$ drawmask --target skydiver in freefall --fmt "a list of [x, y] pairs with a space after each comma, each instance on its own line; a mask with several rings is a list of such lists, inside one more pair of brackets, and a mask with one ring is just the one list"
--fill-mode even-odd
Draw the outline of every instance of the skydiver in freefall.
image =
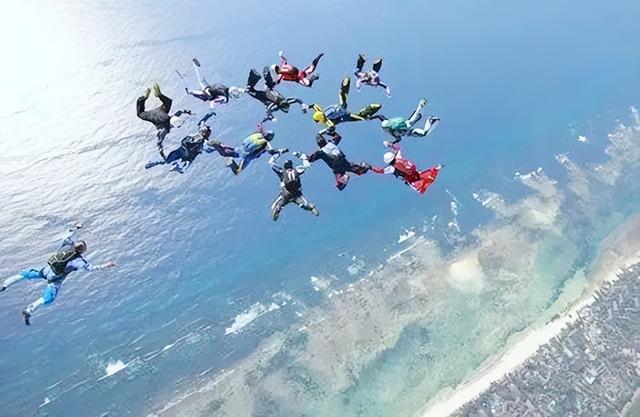
[[313, 60], [311, 64], [302, 70], [300, 70], [296, 67], [288, 63], [283, 51], [279, 51], [279, 56], [281, 60], [279, 64], [272, 67], [275, 73], [278, 77], [276, 81], [278, 84], [284, 81], [296, 82], [306, 87], [311, 87], [315, 81], [319, 78], [316, 72], [317, 65], [324, 54], [320, 54]]
[[191, 111], [187, 110], [180, 110], [171, 115], [172, 99], [161, 93], [158, 83], [154, 83], [153, 90], [155, 95], [161, 102], [160, 106], [151, 110], [145, 110], [145, 104], [150, 94], [151, 89], [147, 88], [145, 94], [139, 97], [136, 104], [137, 116], [141, 119], [151, 123], [157, 128], [157, 146], [159, 151], [163, 158], [165, 157], [163, 147], [163, 142], [166, 136], [173, 127], [180, 127], [184, 122], [184, 114], [192, 115]]
[[[309, 105], [314, 111], [312, 118], [315, 122], [327, 126], [318, 133], [323, 134], [334, 130], [337, 125], [343, 123], [370, 120], [376, 118], [384, 121], [384, 117], [376, 114], [381, 108], [382, 104], [374, 103], [368, 105], [355, 114], [348, 110], [348, 105], [347, 100], [350, 87], [350, 78], [346, 77], [342, 80], [339, 92], [339, 103], [323, 108], [316, 104]], [[306, 106], [303, 110], [306, 111]]]
[[436, 127], [440, 120], [440, 118], [433, 116], [428, 116], [423, 128], [416, 128], [412, 127], [422, 118], [421, 112], [427, 104], [427, 99], [422, 99], [419, 103], [415, 111], [411, 114], [409, 118], [399, 117], [384, 120], [381, 122], [381, 126], [385, 132], [391, 134], [394, 138], [394, 143], [400, 142], [404, 136], [425, 137]]
[[59, 294], [61, 286], [69, 274], [80, 269], [88, 271], [98, 271], [113, 267], [116, 265], [114, 261], [110, 261], [100, 265], [94, 265], [85, 260], [82, 255], [86, 252], [87, 246], [84, 240], [75, 240], [73, 234], [83, 226], [78, 224], [73, 228], [69, 229], [63, 240], [61, 245], [56, 253], [49, 258], [46, 265], [42, 267], [24, 269], [17, 274], [4, 280], [0, 288], [0, 292], [2, 292], [15, 283], [26, 280], [43, 280], [47, 282], [42, 296], [27, 306], [22, 312], [23, 318], [26, 325], [31, 325], [30, 318], [40, 306], [52, 304]]

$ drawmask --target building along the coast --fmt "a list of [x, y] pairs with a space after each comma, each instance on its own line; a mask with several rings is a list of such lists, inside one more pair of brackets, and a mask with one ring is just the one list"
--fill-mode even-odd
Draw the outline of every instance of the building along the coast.
[[640, 264], [636, 264], [623, 272], [615, 282], [606, 284], [598, 291], [594, 302], [580, 310], [578, 319], [521, 366], [457, 412], [456, 416], [477, 417], [640, 417]]

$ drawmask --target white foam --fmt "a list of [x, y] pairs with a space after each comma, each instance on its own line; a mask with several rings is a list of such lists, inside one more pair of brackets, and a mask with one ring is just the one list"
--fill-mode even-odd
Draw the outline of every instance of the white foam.
[[415, 231], [413, 230], [406, 229], [405, 232], [405, 234], [402, 234], [399, 236], [398, 243], [399, 244], [404, 242], [415, 236]]
[[275, 303], [271, 303], [269, 306], [265, 306], [258, 302], [254, 304], [247, 310], [237, 315], [231, 325], [225, 329], [225, 335], [240, 333], [241, 330], [259, 317], [267, 313], [280, 309], [281, 306]]
[[[408, 247], [392, 255], [388, 258], [387, 257], [387, 262], [389, 262], [400, 257], [401, 256], [405, 253], [408, 252], [417, 246], [425, 240], [421, 237], [419, 237], [416, 242], [411, 245]], [[382, 265], [381, 267], [378, 269], [381, 269]]]
[[580, 135], [579, 135], [577, 139], [578, 142], [584, 143], [588, 142], [588, 138], [586, 136]]
[[109, 377], [121, 371], [129, 366], [120, 360], [118, 360], [114, 362], [110, 361], [109, 362], [106, 367], [105, 372], [106, 373], [105, 377]]
[[330, 286], [332, 282], [332, 279], [328, 278], [313, 276], [310, 279], [311, 282], [315, 291], [318, 292], [327, 290]]

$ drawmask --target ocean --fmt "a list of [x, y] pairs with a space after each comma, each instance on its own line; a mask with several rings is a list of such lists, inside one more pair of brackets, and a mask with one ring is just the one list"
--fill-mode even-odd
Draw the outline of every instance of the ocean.
[[[639, 106], [640, 75], [638, 3], [626, 0], [606, 4], [592, 0], [522, 4], [505, 1], [391, 2], [232, 2], [60, 2], [0, 0], [0, 171], [2, 278], [46, 262], [67, 225], [81, 220], [90, 262], [118, 261], [116, 271], [72, 274], [54, 304], [37, 312], [29, 329], [21, 322], [20, 311], [43, 291], [40, 283], [21, 283], [0, 294], [0, 388], [3, 416], [106, 416], [187, 415], [187, 410], [224, 415], [282, 416], [323, 415], [412, 416], [440, 391], [463, 381], [486, 359], [504, 347], [510, 336], [558, 310], [558, 301], [580, 295], [572, 280], [587, 272], [601, 240], [638, 210], [640, 191], [632, 179], [637, 170], [633, 131], [618, 130], [636, 124], [629, 106]], [[185, 94], [178, 70], [196, 87], [190, 59], [198, 57], [208, 80], [243, 86], [250, 69], [276, 63], [281, 49], [294, 64], [304, 67], [319, 51], [324, 53], [313, 89], [283, 84], [281, 92], [325, 105], [336, 103], [340, 78], [351, 73], [359, 52], [384, 59], [382, 75], [394, 91], [391, 100], [375, 89], [351, 90], [350, 105], [355, 110], [376, 101], [388, 117], [410, 114], [422, 96], [430, 100], [426, 113], [441, 116], [441, 124], [426, 140], [404, 139], [404, 152], [422, 167], [445, 163], [441, 176], [424, 197], [392, 178], [373, 175], [353, 178], [346, 191], [335, 190], [330, 170], [318, 162], [304, 177], [304, 194], [320, 208], [320, 218], [288, 206], [277, 223], [270, 221], [269, 206], [278, 193], [278, 181], [262, 158], [234, 178], [219, 157], [203, 154], [183, 176], [143, 165], [156, 157], [153, 128], [134, 116], [135, 99], [157, 81], [178, 107], [205, 113], [207, 106]], [[212, 135], [235, 145], [253, 130], [265, 111], [257, 101], [244, 97], [217, 109]], [[384, 135], [375, 121], [342, 127], [343, 150], [353, 160], [382, 164]], [[312, 152], [317, 125], [295, 108], [270, 126], [276, 133], [275, 146]], [[196, 127], [196, 117], [166, 139], [168, 149]], [[618, 131], [627, 147], [610, 147], [609, 133]], [[560, 153], [590, 174], [557, 163]], [[412, 245], [406, 254], [387, 260]]]

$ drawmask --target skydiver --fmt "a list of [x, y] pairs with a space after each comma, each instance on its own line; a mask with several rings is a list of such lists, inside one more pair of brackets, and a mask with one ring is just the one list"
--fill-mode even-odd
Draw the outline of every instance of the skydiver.
[[319, 78], [315, 71], [320, 60], [324, 54], [319, 54], [308, 67], [301, 71], [296, 67], [289, 64], [282, 50], [280, 51], [279, 56], [281, 60], [280, 64], [273, 66], [274, 71], [278, 77], [276, 82], [279, 84], [283, 81], [289, 81], [296, 82], [306, 87], [311, 87], [314, 81]]
[[385, 93], [389, 99], [391, 96], [391, 90], [380, 78], [379, 73], [382, 67], [383, 62], [381, 58], [374, 61], [372, 65], [372, 69], [369, 71], [364, 71], [363, 67], [366, 61], [364, 54], [359, 54], [354, 73], [356, 77], [356, 88], [359, 93], [361, 84], [365, 84], [374, 87], [381, 87], [385, 89]]
[[331, 139], [326, 139], [323, 134], [317, 134], [316, 141], [319, 149], [309, 155], [308, 160], [312, 162], [319, 160], [323, 160], [329, 168], [331, 168], [335, 176], [336, 186], [339, 190], [343, 190], [347, 185], [350, 178], [348, 171], [359, 176], [368, 172], [371, 167], [368, 163], [364, 162], [358, 163], [353, 163], [348, 161], [345, 155], [338, 146], [341, 140], [341, 136], [336, 132], [330, 132]]
[[196, 157], [204, 151], [211, 152], [215, 149], [208, 146], [206, 142], [209, 138], [211, 134], [211, 127], [205, 123], [212, 116], [216, 114], [213, 112], [209, 112], [198, 122], [198, 133], [186, 136], [182, 139], [180, 147], [170, 152], [168, 156], [162, 160], [150, 162], [144, 167], [147, 169], [158, 165], [171, 164], [172, 166], [171, 171], [175, 171], [182, 174], [192, 164]]
[[440, 118], [432, 116], [428, 117], [423, 128], [412, 128], [422, 117], [421, 111], [427, 104], [427, 99], [422, 99], [415, 110], [407, 120], [403, 117], [398, 117], [384, 120], [380, 123], [384, 131], [390, 134], [394, 137], [394, 143], [400, 142], [403, 136], [414, 136], [423, 137], [428, 135], [431, 131], [439, 123]]
[[[244, 89], [236, 87], [228, 87], [219, 83], [209, 84], [201, 73], [200, 68], [201, 66], [199, 61], [195, 58], [193, 58], [193, 64], [200, 88], [199, 90], [191, 90], [187, 87], [185, 87], [186, 93], [208, 103], [212, 109], [217, 104], [224, 104], [229, 102], [230, 98], [239, 98], [241, 94], [245, 92]], [[184, 77], [178, 71], [178, 74], [184, 81]]]
[[309, 202], [303, 195], [300, 177], [310, 165], [306, 155], [295, 152], [294, 155], [298, 156], [302, 161], [303, 165], [294, 167], [293, 161], [287, 160], [282, 167], [276, 165], [276, 161], [282, 154], [276, 154], [272, 155], [268, 162], [272, 167], [273, 170], [280, 179], [281, 190], [279, 196], [272, 204], [271, 208], [272, 220], [277, 221], [282, 208], [293, 202], [303, 209], [311, 212], [316, 216], [320, 215], [315, 205]]
[[183, 114], [192, 115], [191, 111], [187, 110], [180, 110], [172, 115], [169, 114], [173, 100], [161, 93], [158, 83], [154, 83], [153, 88], [154, 94], [161, 102], [160, 106], [151, 110], [145, 110], [145, 103], [150, 94], [151, 89], [147, 88], [145, 94], [137, 99], [136, 108], [137, 106], [137, 116], [141, 119], [151, 123], [157, 128], [157, 146], [159, 151], [163, 158], [165, 157], [163, 147], [163, 142], [172, 127], [179, 127], [184, 123]]
[[96, 271], [114, 267], [116, 265], [113, 260], [101, 265], [94, 265], [86, 261], [81, 255], [86, 252], [87, 246], [83, 240], [74, 240], [74, 233], [82, 227], [79, 223], [73, 228], [69, 229], [63, 240], [61, 245], [57, 252], [49, 258], [47, 263], [44, 267], [27, 269], [23, 270], [17, 274], [6, 279], [0, 288], [0, 292], [4, 291], [10, 286], [20, 281], [39, 279], [46, 280], [47, 284], [42, 296], [32, 303], [27, 306], [22, 312], [23, 318], [26, 325], [30, 325], [30, 318], [39, 307], [43, 305], [48, 305], [54, 302], [60, 290], [62, 284], [69, 274], [82, 268], [88, 271]]
[[[248, 78], [246, 92], [251, 96], [265, 105], [267, 114], [263, 121], [271, 120], [275, 120], [273, 113], [279, 110], [285, 113], [289, 111], [291, 104], [297, 103], [304, 106], [302, 100], [292, 97], [285, 97], [275, 89], [276, 84], [271, 75], [269, 67], [264, 67], [263, 71], [264, 81], [266, 86], [265, 90], [257, 90], [255, 87], [262, 77], [255, 69], [251, 70]], [[303, 107], [303, 111], [306, 111], [306, 107]]]
[[383, 168], [379, 167], [372, 167], [371, 171], [381, 174], [392, 174], [402, 179], [409, 186], [421, 194], [424, 194], [429, 187], [436, 179], [443, 166], [439, 164], [432, 167], [426, 170], [419, 171], [413, 162], [403, 158], [399, 143], [392, 143], [385, 141], [384, 144], [391, 150], [385, 153], [383, 158], [387, 166]]
[[[335, 130], [335, 126], [341, 123], [370, 120], [376, 118], [384, 120], [383, 116], [376, 115], [383, 105], [375, 103], [368, 105], [357, 113], [352, 113], [347, 110], [347, 101], [350, 85], [350, 79], [347, 75], [342, 81], [339, 93], [339, 104], [330, 105], [325, 109], [316, 104], [310, 105], [314, 110], [312, 117], [315, 123], [324, 123], [327, 126], [318, 133], [323, 134]], [[306, 111], [306, 107], [303, 107], [303, 111]]]
[[[272, 130], [265, 131], [261, 122], [256, 131], [244, 139], [242, 149], [240, 150], [236, 148], [222, 144], [219, 140], [209, 140], [208, 145], [215, 150], [222, 156], [226, 158], [227, 165], [236, 176], [241, 173], [249, 164], [253, 160], [258, 158], [266, 152], [272, 155], [280, 155], [289, 151], [285, 148], [277, 149], [273, 148], [270, 142], [276, 136]], [[239, 164], [234, 158], [240, 158]]]

